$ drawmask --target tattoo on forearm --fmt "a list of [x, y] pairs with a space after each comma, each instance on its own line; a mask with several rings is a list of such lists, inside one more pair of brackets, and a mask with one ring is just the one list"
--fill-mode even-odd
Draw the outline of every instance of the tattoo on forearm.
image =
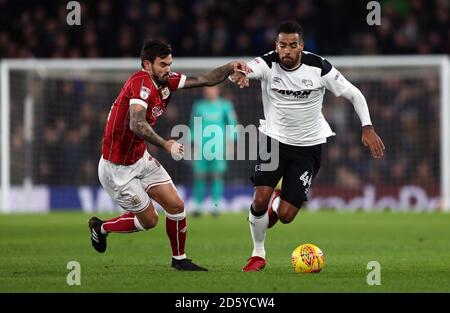
[[165, 140], [158, 135], [148, 123], [145, 118], [146, 110], [136, 110], [130, 109], [130, 129], [137, 135], [146, 141], [159, 147], [164, 148]]
[[219, 67], [206, 74], [198, 77], [187, 77], [184, 87], [185, 89], [190, 88], [206, 86], [213, 86], [218, 84], [226, 79], [233, 72], [232, 68], [229, 63]]

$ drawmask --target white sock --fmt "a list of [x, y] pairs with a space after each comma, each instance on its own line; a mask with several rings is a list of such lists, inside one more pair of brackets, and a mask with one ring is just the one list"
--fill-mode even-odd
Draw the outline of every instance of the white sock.
[[171, 257], [175, 259], [178, 260], [186, 259], [186, 254], [182, 254], [184, 255], [174, 256]]
[[253, 241], [254, 247], [252, 254], [252, 256], [258, 256], [265, 259], [265, 254], [266, 256], [264, 245], [266, 232], [268, 225], [269, 220], [267, 211], [261, 216], [254, 216], [250, 210], [249, 215], [249, 221], [251, 233]]
[[139, 221], [137, 217], [138, 216], [134, 216], [134, 224], [137, 230], [140, 231], [146, 231], [146, 230]]
[[278, 216], [278, 209], [280, 205], [281, 198], [280, 197], [276, 197], [273, 201], [272, 204], [272, 208], [273, 212], [275, 212]]

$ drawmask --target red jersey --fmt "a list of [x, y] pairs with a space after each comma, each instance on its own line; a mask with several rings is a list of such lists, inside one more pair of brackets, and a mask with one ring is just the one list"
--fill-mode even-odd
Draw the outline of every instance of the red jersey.
[[141, 158], [144, 154], [146, 147], [144, 140], [137, 135], [131, 130], [129, 125], [130, 119], [129, 108], [131, 104], [138, 104], [147, 109], [146, 116], [147, 121], [152, 127], [156, 122], [157, 118], [163, 113], [171, 97], [171, 92], [183, 87], [187, 76], [180, 73], [170, 72], [167, 86], [157, 86], [153, 81], [148, 73], [143, 70], [140, 70], [129, 77], [112, 106], [106, 124], [102, 145], [102, 154], [103, 158], [115, 164], [128, 165], [133, 164]]

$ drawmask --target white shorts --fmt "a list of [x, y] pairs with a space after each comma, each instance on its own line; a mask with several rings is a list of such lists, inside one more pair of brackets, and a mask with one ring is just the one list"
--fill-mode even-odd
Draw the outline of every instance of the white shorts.
[[98, 171], [99, 179], [103, 187], [110, 196], [124, 209], [131, 212], [136, 213], [143, 212], [148, 205], [150, 200], [147, 192], [150, 188], [159, 185], [172, 183], [171, 178], [161, 164], [146, 151], [143, 157], [134, 164], [130, 165], [118, 165], [101, 158], [99, 162]]

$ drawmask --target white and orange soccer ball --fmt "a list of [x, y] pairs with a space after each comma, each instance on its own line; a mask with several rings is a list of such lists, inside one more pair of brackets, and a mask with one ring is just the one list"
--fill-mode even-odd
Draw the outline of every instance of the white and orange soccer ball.
[[300, 273], [317, 273], [321, 271], [324, 266], [325, 262], [324, 255], [320, 248], [313, 244], [307, 243], [296, 247], [292, 253], [291, 259], [291, 263], [293, 267], [295, 272]]

